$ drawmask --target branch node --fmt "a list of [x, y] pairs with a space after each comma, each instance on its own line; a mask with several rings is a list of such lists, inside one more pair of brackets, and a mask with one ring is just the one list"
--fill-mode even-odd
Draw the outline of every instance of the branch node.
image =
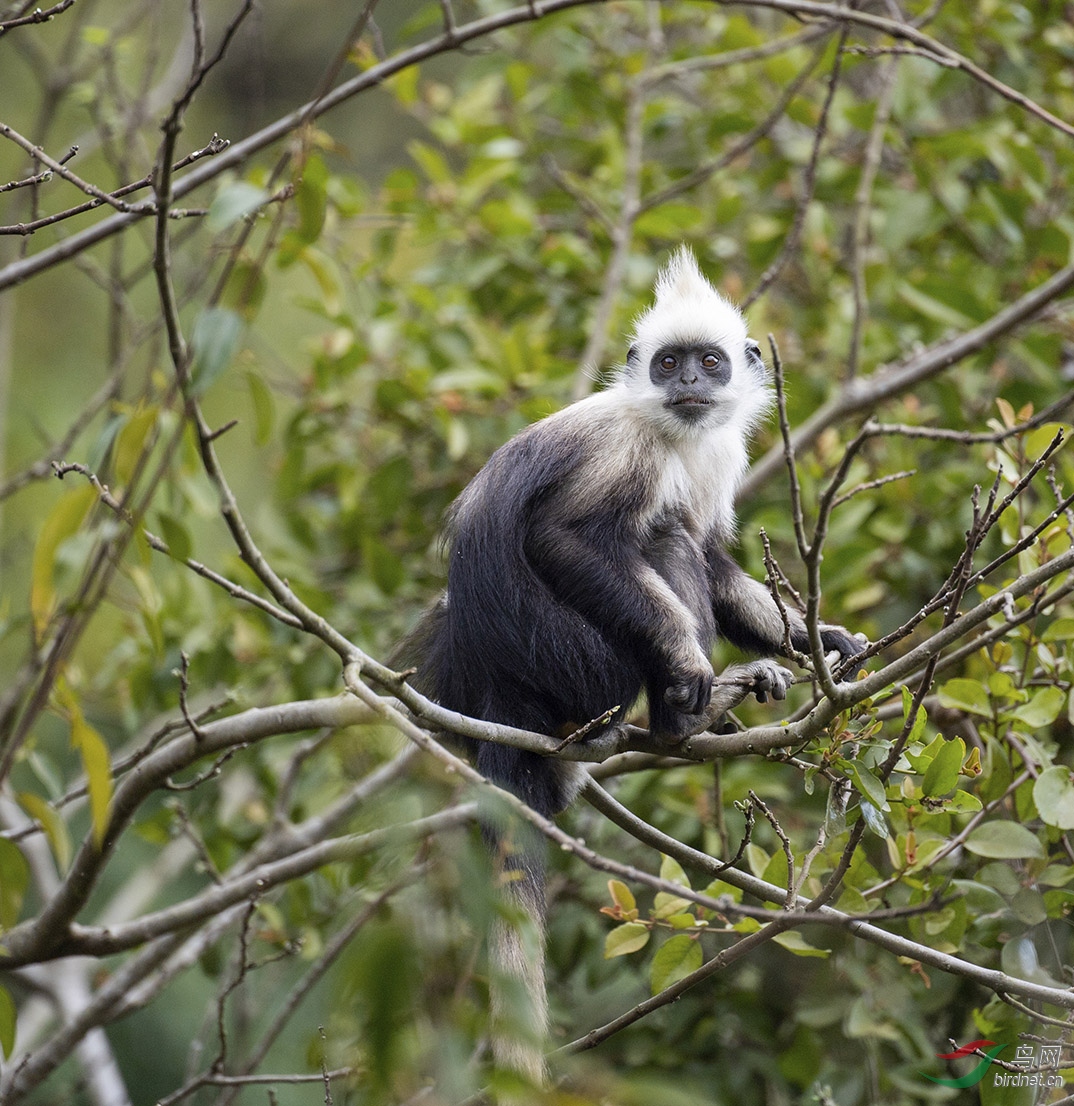
[[233, 418], [216, 430], [211, 432], [207, 436], [207, 441], [214, 442], [222, 437], [232, 429], [239, 424], [239, 419]]

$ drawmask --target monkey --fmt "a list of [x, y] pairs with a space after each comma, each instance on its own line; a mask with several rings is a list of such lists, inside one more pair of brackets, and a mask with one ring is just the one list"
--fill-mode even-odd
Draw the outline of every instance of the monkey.
[[[766, 587], [748, 575], [726, 551], [735, 534], [734, 495], [748, 465], [748, 441], [771, 408], [771, 387], [759, 345], [749, 337], [741, 312], [708, 282], [688, 247], [682, 246], [657, 275], [652, 305], [637, 318], [626, 358], [607, 387], [531, 425], [500, 447], [461, 493], [447, 513], [448, 577], [445, 591], [409, 641], [418, 688], [445, 707], [482, 720], [560, 736], [601, 718], [595, 733], [620, 723], [643, 694], [653, 738], [674, 747], [750, 694], [783, 699], [793, 675], [770, 657], [811, 650], [805, 622], [795, 610], [782, 611]], [[548, 818], [564, 810], [584, 782], [581, 765], [492, 742], [473, 742], [478, 771]], [[543, 958], [524, 948], [514, 926], [495, 925], [490, 958], [529, 992], [537, 1040], [546, 1030]], [[539, 927], [545, 912], [541, 855], [531, 844], [502, 861], [506, 889]], [[544, 1058], [531, 1044], [496, 1037], [497, 1001], [493, 990], [493, 1060], [542, 1083]], [[715, 685], [710, 652], [719, 637], [762, 658], [724, 671], [742, 686]], [[823, 650], [848, 658], [862, 651], [862, 643], [840, 626], [821, 626]], [[491, 847], [502, 852], [500, 834], [488, 829]]]

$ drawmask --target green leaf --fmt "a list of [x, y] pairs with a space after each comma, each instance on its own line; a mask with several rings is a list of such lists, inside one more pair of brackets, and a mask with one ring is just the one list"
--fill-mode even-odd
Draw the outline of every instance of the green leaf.
[[[803, 1090], [813, 1084], [823, 1069], [826, 1050], [819, 1032], [810, 1026], [796, 1022], [793, 1039], [790, 1045], [779, 1054], [777, 1063], [780, 1074], [794, 1086]], [[804, 1094], [798, 1101], [806, 1101]]]
[[897, 288], [898, 295], [919, 313], [936, 321], [944, 326], [962, 330], [969, 329], [974, 321], [947, 304], [904, 281]]
[[234, 265], [229, 272], [219, 298], [219, 305], [237, 311], [247, 323], [254, 318], [264, 300], [268, 287], [263, 265], [240, 259]]
[[664, 919], [687, 910], [691, 905], [689, 900], [663, 892], [658, 892], [654, 899], [654, 905], [653, 916], [658, 919]]
[[467, 391], [482, 393], [489, 396], [494, 396], [504, 393], [507, 384], [501, 377], [477, 366], [463, 366], [449, 369], [437, 374], [430, 383], [430, 388], [436, 392]]
[[1057, 641], [1064, 641], [1074, 639], [1074, 618], [1060, 618], [1050, 625], [1041, 636], [1041, 640], [1046, 643]]
[[718, 899], [725, 896], [732, 902], [741, 902], [744, 894], [740, 888], [734, 887], [718, 878], [714, 880], [703, 889], [702, 893], [709, 898]]
[[93, 837], [99, 849], [102, 845], [108, 826], [110, 806], [113, 789], [113, 782], [107, 745], [97, 731], [80, 717], [72, 723], [71, 745], [80, 752], [87, 776]]
[[649, 210], [639, 217], [635, 225], [635, 232], [644, 237], [652, 236], [668, 238], [674, 240], [698, 225], [702, 213], [696, 204], [681, 202], [670, 202]]
[[407, 152], [414, 159], [431, 182], [443, 184], [453, 181], [455, 177], [455, 173], [439, 151], [428, 145], [414, 140], [408, 145]]
[[203, 395], [228, 366], [237, 352], [246, 326], [241, 316], [234, 311], [223, 307], [208, 307], [200, 314], [194, 326], [192, 342], [194, 356], [191, 372], [192, 389], [195, 396]]
[[911, 745], [920, 741], [926, 728], [928, 715], [923, 705], [919, 705], [916, 712], [915, 719], [908, 738], [907, 743]]
[[1015, 916], [1026, 925], [1033, 926], [1041, 924], [1047, 920], [1048, 915], [1043, 896], [1040, 891], [1030, 888], [1022, 888], [1011, 900], [1010, 907]]
[[866, 799], [878, 810], [886, 811], [890, 809], [886, 796], [884, 786], [877, 776], [871, 770], [857, 761], [845, 762], [845, 770], [861, 796]]
[[57, 692], [58, 698], [70, 717], [72, 747], [80, 753], [87, 779], [93, 840], [99, 849], [102, 845], [108, 826], [113, 786], [113, 779], [108, 748], [104, 740], [95, 728], [86, 721], [80, 705], [73, 692], [64, 685], [58, 685]]
[[1039, 728], [1049, 725], [1056, 720], [1066, 703], [1066, 692], [1055, 686], [1049, 686], [1038, 691], [1029, 702], [1017, 708], [1013, 713], [1017, 719], [1032, 728]]
[[684, 912], [685, 913], [675, 914], [670, 916], [665, 919], [670, 926], [675, 929], [682, 929], [691, 928], [700, 924], [698, 920], [692, 913]]
[[951, 813], [975, 813], [983, 809], [983, 803], [979, 797], [967, 791], [957, 790], [943, 800], [943, 811]]
[[17, 845], [6, 838], [0, 837], [0, 929], [7, 930], [17, 924], [26, 891], [29, 884], [29, 869], [26, 859]]
[[166, 512], [160, 512], [157, 517], [163, 538], [168, 547], [170, 555], [177, 560], [184, 562], [190, 558], [192, 551], [192, 540], [188, 529], [178, 518]]
[[684, 978], [701, 967], [703, 960], [702, 948], [698, 941], [684, 934], [678, 934], [668, 939], [657, 952], [653, 959], [650, 974], [651, 993], [655, 995]]
[[868, 829], [876, 836], [882, 839], [886, 839], [890, 832], [887, 823], [882, 814], [875, 806], [866, 799], [862, 799], [860, 803], [860, 810]]
[[689, 888], [691, 887], [689, 879], [680, 864], [669, 856], [663, 854], [661, 863], [660, 874], [661, 879]]
[[217, 234], [227, 229], [239, 220], [255, 211], [269, 199], [269, 193], [264, 189], [243, 180], [227, 184], [220, 190], [211, 203], [205, 223], [212, 234]]
[[777, 944], [798, 956], [826, 958], [831, 955], [831, 950], [818, 948], [809, 944], [797, 931], [792, 930], [787, 932], [776, 935], [772, 940]]
[[966, 848], [975, 854], [984, 857], [998, 859], [1043, 858], [1044, 852], [1041, 844], [1037, 837], [1024, 826], [1013, 822], [996, 821], [985, 823], [975, 828], [966, 841]]
[[64, 495], [52, 510], [41, 525], [33, 556], [31, 570], [31, 609], [35, 627], [39, 633], [44, 630], [54, 610], [56, 599], [54, 572], [57, 551], [64, 541], [77, 533], [98, 496], [92, 486], [86, 485]]
[[323, 309], [330, 317], [340, 311], [343, 291], [338, 271], [328, 255], [311, 245], [302, 247], [297, 255], [317, 282], [321, 293]]
[[965, 745], [961, 738], [955, 738], [944, 743], [932, 760], [924, 774], [922, 785], [923, 796], [932, 797], [940, 797], [954, 790], [957, 784], [961, 767], [965, 754]]
[[254, 408], [255, 422], [255, 443], [260, 446], [269, 442], [272, 436], [275, 418], [275, 402], [271, 391], [260, 375], [252, 371], [246, 373], [246, 378]]
[[10, 1060], [14, 1047], [16, 1036], [17, 1012], [14, 1002], [9, 992], [4, 987], [0, 986], [0, 1044], [5, 1060]]
[[48, 840], [60, 871], [66, 871], [70, 861], [71, 849], [70, 840], [65, 821], [54, 808], [39, 795], [29, 792], [20, 792], [17, 796], [17, 801], [24, 811], [40, 824]]
[[623, 913], [630, 913], [636, 909], [636, 899], [627, 885], [621, 881], [613, 879], [608, 881], [608, 888], [613, 901]]
[[1063, 440], [1057, 450], [1050, 456], [1053, 458], [1066, 449], [1070, 439], [1069, 426], [1058, 423], [1047, 423], [1028, 432], [1024, 437], [1023, 446], [1025, 453], [1028, 457], [1037, 457], [1044, 453], [1058, 433], [1063, 435]]
[[1074, 774], [1067, 766], [1058, 765], [1047, 769], [1040, 774], [1033, 787], [1033, 799], [1041, 818], [1048, 824], [1064, 830], [1074, 829]]
[[142, 461], [150, 434], [156, 425], [160, 408], [155, 404], [131, 414], [117, 436], [114, 453], [114, 463], [117, 480], [124, 486], [129, 485], [134, 478]]
[[1003, 971], [1013, 976], [1051, 987], [1062, 986], [1040, 963], [1033, 936], [1028, 934], [1022, 934], [1017, 936], [1013, 936], [1003, 944], [1000, 961], [1000, 965]]
[[394, 94], [401, 105], [409, 107], [416, 103], [419, 93], [419, 83], [420, 71], [418, 66], [414, 65], [404, 69], [393, 75], [383, 82], [385, 88]]
[[605, 941], [604, 958], [609, 959], [638, 951], [648, 943], [650, 936], [650, 928], [641, 922], [629, 922], [615, 928], [608, 933]]
[[931, 742], [917, 753], [908, 748], [904, 754], [916, 773], [923, 775], [946, 741], [942, 735], [938, 734]]
[[990, 717], [992, 713], [991, 701], [985, 685], [976, 680], [965, 678], [957, 678], [947, 681], [939, 690], [938, 697], [941, 704], [948, 708]]
[[320, 235], [324, 224], [327, 206], [327, 192], [328, 170], [322, 158], [315, 154], [308, 157], [302, 169], [302, 174], [295, 190], [295, 199], [299, 215], [298, 236], [302, 243], [311, 245]]

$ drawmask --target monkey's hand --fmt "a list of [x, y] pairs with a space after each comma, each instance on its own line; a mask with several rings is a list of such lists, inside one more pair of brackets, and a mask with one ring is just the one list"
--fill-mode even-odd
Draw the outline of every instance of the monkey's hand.
[[705, 656], [699, 652], [688, 665], [684, 665], [674, 670], [663, 697], [666, 704], [679, 714], [700, 715], [705, 711], [711, 698], [714, 679], [714, 672], [711, 664]]
[[760, 702], [767, 702], [770, 696], [773, 700], [783, 700], [795, 677], [791, 671], [771, 659], [766, 658], [731, 666], [722, 672], [714, 690], [707, 713], [711, 724], [727, 711], [735, 708], [752, 694]]
[[869, 642], [861, 635], [852, 635], [842, 627], [823, 623], [820, 627], [821, 641], [826, 654], [834, 652], [839, 653], [839, 661], [845, 661], [863, 652]]
[[773, 700], [784, 700], [788, 689], [794, 681], [794, 674], [786, 668], [768, 659], [762, 659], [743, 666], [746, 670], [745, 675], [752, 676], [752, 684], [749, 689], [760, 703], [767, 703], [769, 695]]

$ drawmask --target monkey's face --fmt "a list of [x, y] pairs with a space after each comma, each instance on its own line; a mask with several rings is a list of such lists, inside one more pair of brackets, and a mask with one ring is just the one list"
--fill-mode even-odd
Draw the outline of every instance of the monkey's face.
[[[703, 427], [727, 423], [745, 410], [767, 402], [766, 375], [759, 348], [752, 340], [736, 336], [738, 340], [689, 340], [668, 342], [655, 349], [648, 361], [648, 378], [643, 388], [649, 393], [649, 402], [658, 404], [664, 413], [673, 419], [673, 425]], [[637, 375], [644, 372], [636, 346], [627, 357]]]
[[680, 248], [657, 277], [654, 304], [636, 320], [634, 338], [621, 379], [637, 413], [657, 421], [663, 432], [675, 436], [709, 431], [727, 426], [747, 435], [769, 409], [770, 395], [767, 375], [757, 343], [750, 338], [742, 314], [712, 287], [700, 272], [691, 252]]
[[649, 369], [650, 382], [663, 392], [663, 405], [677, 417], [688, 422], [702, 421], [721, 400], [732, 373], [731, 359], [720, 345], [701, 346], [666, 345], [657, 350], [651, 358]]

